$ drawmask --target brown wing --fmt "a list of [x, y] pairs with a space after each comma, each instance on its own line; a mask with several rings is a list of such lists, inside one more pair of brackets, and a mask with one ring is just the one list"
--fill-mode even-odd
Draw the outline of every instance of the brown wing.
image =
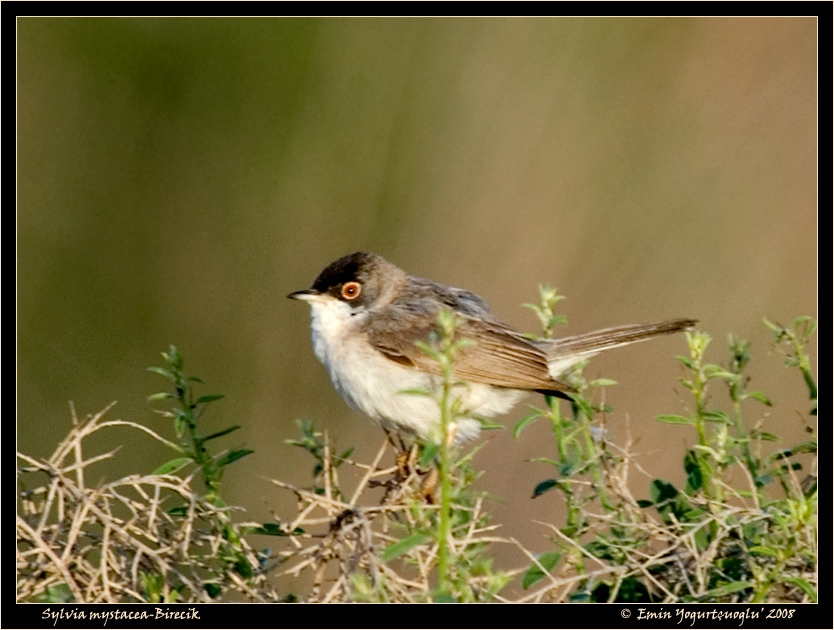
[[[570, 386], [555, 380], [550, 376], [545, 353], [523, 337], [520, 333], [492, 318], [467, 318], [457, 331], [457, 337], [473, 340], [476, 344], [462, 349], [455, 363], [455, 376], [463, 380], [516, 389], [531, 390], [554, 394], [573, 391]], [[430, 373], [440, 373], [438, 364], [415, 345], [417, 341], [427, 341], [436, 325], [416, 325], [415, 319], [404, 314], [394, 322], [387, 318], [384, 326], [371, 323], [364, 329], [369, 340], [380, 352], [393, 361]]]

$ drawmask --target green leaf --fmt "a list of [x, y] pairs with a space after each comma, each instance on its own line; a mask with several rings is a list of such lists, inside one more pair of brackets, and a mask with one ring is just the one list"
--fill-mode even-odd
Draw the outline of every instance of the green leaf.
[[750, 581], [735, 581], [707, 591], [701, 598], [703, 600], [712, 600], [737, 592], [749, 589], [753, 587], [753, 583]]
[[174, 345], [170, 345], [167, 353], [163, 352], [162, 355], [169, 363], [175, 364], [181, 367], [183, 359], [182, 356]]
[[805, 340], [809, 340], [816, 330], [819, 323], [815, 320], [809, 325], [807, 330], [805, 333]]
[[572, 404], [578, 409], [582, 411], [586, 417], [590, 419], [594, 417], [594, 412], [592, 407], [585, 399], [580, 396], [575, 396], [572, 400]]
[[204, 588], [207, 594], [213, 599], [218, 597], [222, 592], [222, 588], [218, 585], [214, 583], [205, 583]]
[[693, 425], [694, 423], [692, 420], [683, 416], [672, 414], [667, 414], [665, 415], [659, 415], [656, 419], [660, 422], [674, 424], [680, 424]]
[[406, 395], [426, 396], [430, 396], [433, 394], [429, 390], [421, 388], [410, 388], [406, 389], [400, 390], [396, 393]]
[[569, 538], [573, 538], [577, 534], [579, 527], [576, 525], [571, 525], [559, 529], [560, 532]]
[[715, 371], [711, 371], [707, 374], [707, 378], [710, 379], [720, 378], [721, 379], [732, 380], [736, 379], [738, 375], [726, 371], [721, 369]]
[[[701, 550], [705, 550], [709, 547], [710, 541], [710, 535], [708, 529], [700, 526], [694, 533], [693, 538], [697, 549]], [[693, 510], [685, 514], [684, 518], [690, 522], [700, 521], [704, 513], [702, 510]]]
[[553, 479], [549, 479], [539, 483], [535, 488], [533, 493], [532, 498], [536, 498], [549, 491], [558, 485], [557, 480]]
[[184, 433], [185, 429], [188, 423], [186, 417], [178, 410], [174, 421], [174, 425], [176, 436], [181, 437]]
[[215, 394], [211, 395], [205, 395], [198, 398], [195, 402], [196, 405], [202, 404], [210, 402], [224, 398], [226, 396], [223, 394]]
[[495, 422], [484, 416], [476, 416], [472, 414], [473, 418], [479, 421], [481, 430], [501, 430], [505, 428], [503, 424]]
[[[547, 575], [557, 566], [561, 559], [561, 554], [558, 552], [546, 552], [537, 557], [538, 564], [532, 564], [525, 573], [522, 580], [522, 585], [523, 589], [527, 589], [540, 581]], [[548, 572], [546, 574], [539, 565]]]
[[175, 398], [175, 395], [169, 392], [159, 392], [148, 397], [148, 402], [152, 402], [160, 400]]
[[263, 523], [261, 526], [253, 527], [252, 526], [243, 528], [243, 533], [248, 534], [266, 535], [284, 537], [291, 535], [278, 523], [271, 522], [269, 523]]
[[784, 331], [783, 327], [777, 324], [770, 321], [766, 318], [762, 318], [764, 323], [773, 333], [779, 334]]
[[442, 358], [442, 353], [438, 351], [430, 345], [418, 340], [415, 345], [432, 359], [440, 363]]
[[431, 466], [440, 451], [440, 445], [433, 442], [425, 444], [425, 445], [421, 454], [418, 460], [419, 465], [423, 468]]
[[691, 380], [683, 378], [678, 378], [678, 381], [688, 389], [692, 391], [694, 391], [694, 386]]
[[769, 556], [774, 558], [778, 558], [779, 554], [773, 548], [756, 545], [749, 548], [749, 553], [756, 555], [764, 555]]
[[616, 385], [617, 381], [611, 379], [605, 378], [601, 378], [590, 381], [587, 386], [594, 387], [604, 387]]
[[415, 547], [426, 543], [432, 540], [432, 536], [422, 532], [418, 532], [407, 537], [390, 545], [381, 552], [380, 557], [383, 561], [389, 561], [406, 553]]
[[773, 480], [773, 473], [770, 471], [756, 477], [755, 480], [755, 485], [758, 487], [764, 487], [770, 484]]
[[169, 461], [159, 467], [153, 471], [152, 475], [163, 475], [172, 474], [180, 470], [194, 461], [186, 456], [182, 458], [177, 458]]
[[762, 393], [757, 391], [753, 391], [744, 393], [744, 398], [751, 398], [760, 402], [768, 406], [772, 406], [772, 403], [768, 397]]
[[233, 432], [241, 428], [239, 425], [235, 425], [217, 432], [208, 436], [202, 439], [204, 442], [221, 437], [228, 434]]
[[217, 468], [221, 468], [227, 466], [232, 463], [254, 452], [253, 450], [249, 449], [239, 449], [230, 452], [224, 456], [220, 458], [217, 462]]
[[545, 463], [553, 466], [559, 468], [561, 464], [561, 461], [551, 458], [542, 457], [538, 457], [530, 460], [531, 462], [538, 463]]
[[793, 320], [791, 324], [791, 328], [794, 329], [798, 327], [799, 325], [804, 323], [808, 321], [812, 321], [814, 319], [810, 316], [804, 315], [806, 316], [800, 316]]
[[546, 327], [550, 329], [554, 328], [558, 325], [562, 325], [567, 324], [567, 316], [560, 314], [559, 315], [555, 315], [550, 318], [546, 323]]
[[811, 441], [807, 442], [804, 442], [794, 446], [792, 450], [793, 454], [804, 453], [809, 453], [816, 454], [818, 446], [816, 441]]
[[544, 416], [539, 409], [533, 409], [516, 422], [513, 429], [513, 437], [517, 439], [523, 430], [530, 424], [537, 419]]
[[782, 580], [783, 583], [789, 583], [797, 586], [807, 593], [812, 602], [817, 603], [817, 592], [809, 582], [799, 577], [787, 577]]
[[689, 357], [677, 355], [675, 358], [689, 369], [694, 370], [695, 368], [693, 361]]
[[793, 456], [802, 453], [811, 453], [813, 454], [817, 452], [817, 442], [804, 442], [790, 448], [786, 448], [775, 452], [769, 455], [768, 459], [772, 461], [779, 460]]
[[705, 421], [712, 422], [729, 423], [730, 420], [726, 413], [719, 411], [706, 411], [701, 415]]
[[686, 486], [683, 488], [685, 493], [691, 495], [704, 487], [704, 473], [707, 472], [707, 478], [709, 478], [710, 467], [703, 458], [696, 455], [694, 449], [687, 452], [683, 461], [683, 466], [686, 471]]
[[472, 347], [477, 345], [476, 341], [472, 339], [464, 338], [465, 339], [460, 339], [453, 344], [452, 348], [453, 352], [456, 352], [467, 347]]
[[242, 577], [247, 580], [251, 578], [253, 574], [253, 569], [251, 563], [247, 560], [243, 554], [237, 554], [237, 559], [234, 565], [237, 573]]
[[650, 494], [653, 504], [660, 503], [677, 497], [679, 493], [674, 485], [661, 479], [654, 479], [650, 485]]
[[175, 382], [176, 378], [174, 374], [170, 371], [164, 368], [158, 367], [148, 367], [148, 371], [154, 372], [163, 376], [170, 380]]
[[339, 461], [334, 465], [337, 467], [343, 463], [354, 451], [355, 447], [351, 446], [338, 456], [337, 458]]
[[162, 601], [162, 592], [164, 585], [164, 579], [159, 573], [150, 573], [150, 574], [140, 571], [139, 574], [142, 584], [142, 586], [147, 596], [148, 601], [152, 603], [158, 603]]
[[73, 602], [74, 600], [74, 595], [68, 585], [64, 583], [59, 583], [59, 584], [48, 586], [45, 593], [38, 598], [41, 601], [55, 604]]

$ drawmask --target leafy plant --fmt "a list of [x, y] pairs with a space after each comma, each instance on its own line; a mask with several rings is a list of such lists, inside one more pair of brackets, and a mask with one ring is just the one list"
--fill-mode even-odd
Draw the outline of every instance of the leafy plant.
[[[438, 433], [407, 448], [388, 437], [370, 463], [354, 460], [352, 447], [338, 452], [310, 420], [299, 422], [300, 436], [286, 442], [309, 453], [313, 461], [311, 485], [302, 488], [277, 480], [271, 483], [297, 497], [295, 514], [265, 523], [238, 523], [222, 497], [224, 471], [253, 451], [243, 448], [214, 451], [215, 442], [239, 429], [238, 425], [206, 434], [201, 418], [220, 395], [196, 395], [191, 389], [202, 380], [185, 374], [183, 356], [173, 347], [163, 355], [166, 365], [150, 369], [171, 381], [173, 390], [152, 395], [150, 401], [174, 403], [160, 413], [173, 420], [175, 442], [140, 424], [105, 417], [110, 408], [80, 420], [73, 411], [73, 427], [49, 458], [38, 459], [19, 453], [18, 600], [66, 602], [140, 602], [211, 601], [244, 598], [254, 601], [298, 601], [461, 602], [510, 601], [506, 587], [515, 579], [524, 593], [513, 601], [636, 602], [796, 602], [817, 600], [816, 384], [808, 351], [817, 324], [803, 316], [785, 326], [765, 320], [789, 369], [798, 371], [810, 399], [805, 440], [787, 448], [748, 416], [775, 408], [766, 394], [748, 388], [751, 344], [731, 336], [726, 365], [708, 361], [709, 336], [702, 332], [687, 333], [688, 354], [677, 358], [685, 373], [678, 379], [692, 400], [684, 410], [657, 418], [686, 432], [691, 444], [681, 461], [686, 479], [681, 488], [660, 477], [649, 480], [646, 499], [634, 498], [628, 479], [635, 457], [630, 439], [618, 445], [603, 424], [611, 409], [600, 401], [599, 390], [615, 383], [607, 379], [585, 380], [581, 364], [565, 377], [577, 391], [570, 403], [547, 397], [543, 406], [534, 406], [513, 428], [517, 437], [534, 422], [547, 422], [554, 439], [553, 451], [535, 459], [551, 472], [531, 490], [536, 500], [559, 500], [566, 505], [565, 522], [546, 524], [554, 548], [536, 557], [512, 538], [499, 536], [486, 508], [489, 497], [471, 487], [481, 473], [472, 465], [479, 448], [466, 451], [454, 446], [455, 425], [464, 415], [459, 395], [466, 384], [454, 378], [455, 357], [469, 342], [458, 337], [458, 320], [448, 312], [440, 316], [436, 334], [420, 347], [441, 366], [435, 389], [403, 393], [432, 397], [438, 404]], [[87, 484], [87, 468], [116, 454], [85, 455], [86, 438], [113, 426], [131, 426], [174, 450], [177, 455], [150, 474], [130, 476], [97, 485]], [[541, 303], [533, 306], [547, 338], [564, 319], [554, 308], [562, 298], [555, 289], [540, 287]], [[496, 545], [510, 545], [527, 558], [522, 568], [496, 571], [490, 554]], [[246, 538], [268, 535], [281, 546], [276, 553], [255, 551]], [[279, 595], [269, 583], [272, 576], [293, 578], [292, 591]], [[738, 470], [747, 484], [732, 483]], [[382, 465], [393, 454], [394, 466]]]
[[195, 398], [192, 389], [191, 383], [204, 383], [199, 377], [186, 375], [184, 371], [184, 359], [173, 345], [168, 352], [161, 354], [166, 361], [166, 367], [149, 367], [149, 371], [159, 374], [171, 381], [174, 387], [174, 392], [162, 392], [151, 395], [149, 401], [173, 400], [177, 404], [168, 411], [158, 411], [162, 415], [173, 419], [175, 433], [181, 444], [174, 448], [181, 456], [167, 462], [155, 470], [153, 474], [170, 474], [178, 471], [193, 463], [200, 468], [206, 489], [206, 500], [223, 505], [219, 498], [222, 476], [227, 466], [252, 453], [252, 449], [237, 449], [212, 455], [208, 448], [210, 442], [240, 429], [239, 425], [231, 426], [206, 436], [201, 435], [199, 428], [199, 421], [210, 403], [225, 398], [222, 394], [203, 395]]
[[[172, 381], [175, 391], [152, 395], [151, 400], [174, 400], [177, 404], [163, 415], [173, 418], [178, 444], [135, 422], [104, 419], [111, 406], [80, 421], [73, 410], [73, 427], [49, 459], [39, 460], [19, 453], [20, 504], [18, 518], [18, 599], [54, 602], [139, 602], [210, 601], [233, 594], [255, 601], [274, 601], [277, 596], [266, 581], [265, 556], [253, 550], [242, 536], [245, 530], [230, 517], [232, 509], [220, 499], [223, 470], [252, 451], [241, 449], [211, 454], [209, 443], [236, 430], [236, 426], [203, 437], [198, 423], [208, 404], [223, 397], [219, 395], [193, 397], [190, 384], [202, 380], [184, 375], [182, 355], [172, 347], [164, 356], [168, 367], [151, 369]], [[92, 464], [113, 457], [116, 451], [84, 458], [84, 441], [96, 432], [118, 425], [137, 429], [177, 452], [179, 456], [146, 475], [132, 475], [93, 487], [86, 482], [85, 472]], [[192, 473], [183, 474], [192, 463], [202, 475], [205, 494], [192, 488]], [[36, 481], [45, 474], [47, 481]]]
[[[547, 399], [547, 409], [534, 408], [515, 425], [516, 436], [537, 419], [549, 420], [556, 445], [555, 457], [536, 459], [553, 467], [555, 475], [539, 483], [533, 490], [534, 498], [559, 489], [567, 508], [567, 521], [561, 528], [551, 524], [556, 550], [538, 558], [525, 573], [522, 583], [526, 590], [544, 583], [530, 599], [544, 595], [570, 601], [816, 601], [816, 476], [799, 477], [801, 455], [816, 455], [816, 433], [809, 427], [812, 438], [793, 447], [768, 451], [762, 446], [777, 441], [777, 436], [744, 424], [743, 411], [749, 403], [771, 407], [771, 400], [761, 392], [748, 390], [745, 369], [751, 360], [750, 343], [730, 337], [730, 358], [726, 367], [706, 362], [710, 337], [701, 331], [686, 334], [690, 355], [677, 357], [687, 373], [679, 380], [692, 395], [693, 405], [689, 413], [661, 415], [657, 420], [694, 431], [694, 443], [684, 456], [685, 486], [680, 489], [660, 478], [649, 483], [649, 499], [634, 500], [625, 482], [632, 453], [609, 442], [603, 427], [593, 425], [597, 415], [611, 410], [591, 403], [596, 389], [612, 384], [606, 380], [585, 383], [580, 366], [568, 377], [579, 393], [570, 405], [570, 417], [562, 416], [558, 399]], [[812, 403], [810, 415], [815, 417], [817, 391], [806, 348], [817, 325], [804, 316], [786, 327], [768, 322], [777, 343], [789, 346], [786, 365], [800, 369]], [[554, 290], [541, 288], [542, 305], [530, 306], [537, 312], [548, 336], [552, 333], [553, 305], [561, 298]], [[711, 392], [714, 385], [722, 382], [729, 395], [730, 409], [716, 408]], [[734, 488], [727, 480], [728, 471], [741, 467], [751, 488]], [[775, 482], [783, 492], [781, 498], [772, 499]]]

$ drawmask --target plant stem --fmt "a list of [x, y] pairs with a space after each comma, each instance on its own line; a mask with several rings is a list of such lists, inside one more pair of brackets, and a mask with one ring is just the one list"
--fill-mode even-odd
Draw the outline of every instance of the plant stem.
[[449, 453], [450, 445], [450, 426], [451, 422], [450, 413], [451, 366], [447, 364], [444, 368], [444, 373], [441, 404], [441, 437], [439, 465], [440, 488], [441, 492], [440, 519], [438, 534], [438, 589], [441, 594], [450, 593], [449, 558], [449, 550], [448, 546], [450, 533], [451, 489]]

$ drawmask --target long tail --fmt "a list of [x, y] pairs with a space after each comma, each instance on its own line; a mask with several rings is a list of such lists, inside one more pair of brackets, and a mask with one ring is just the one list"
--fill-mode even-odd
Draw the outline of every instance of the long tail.
[[690, 319], [677, 319], [657, 323], [628, 325], [610, 328], [574, 336], [557, 339], [547, 344], [544, 348], [548, 361], [549, 370], [554, 378], [578, 362], [605, 350], [647, 340], [656, 336], [690, 330], [698, 321]]

